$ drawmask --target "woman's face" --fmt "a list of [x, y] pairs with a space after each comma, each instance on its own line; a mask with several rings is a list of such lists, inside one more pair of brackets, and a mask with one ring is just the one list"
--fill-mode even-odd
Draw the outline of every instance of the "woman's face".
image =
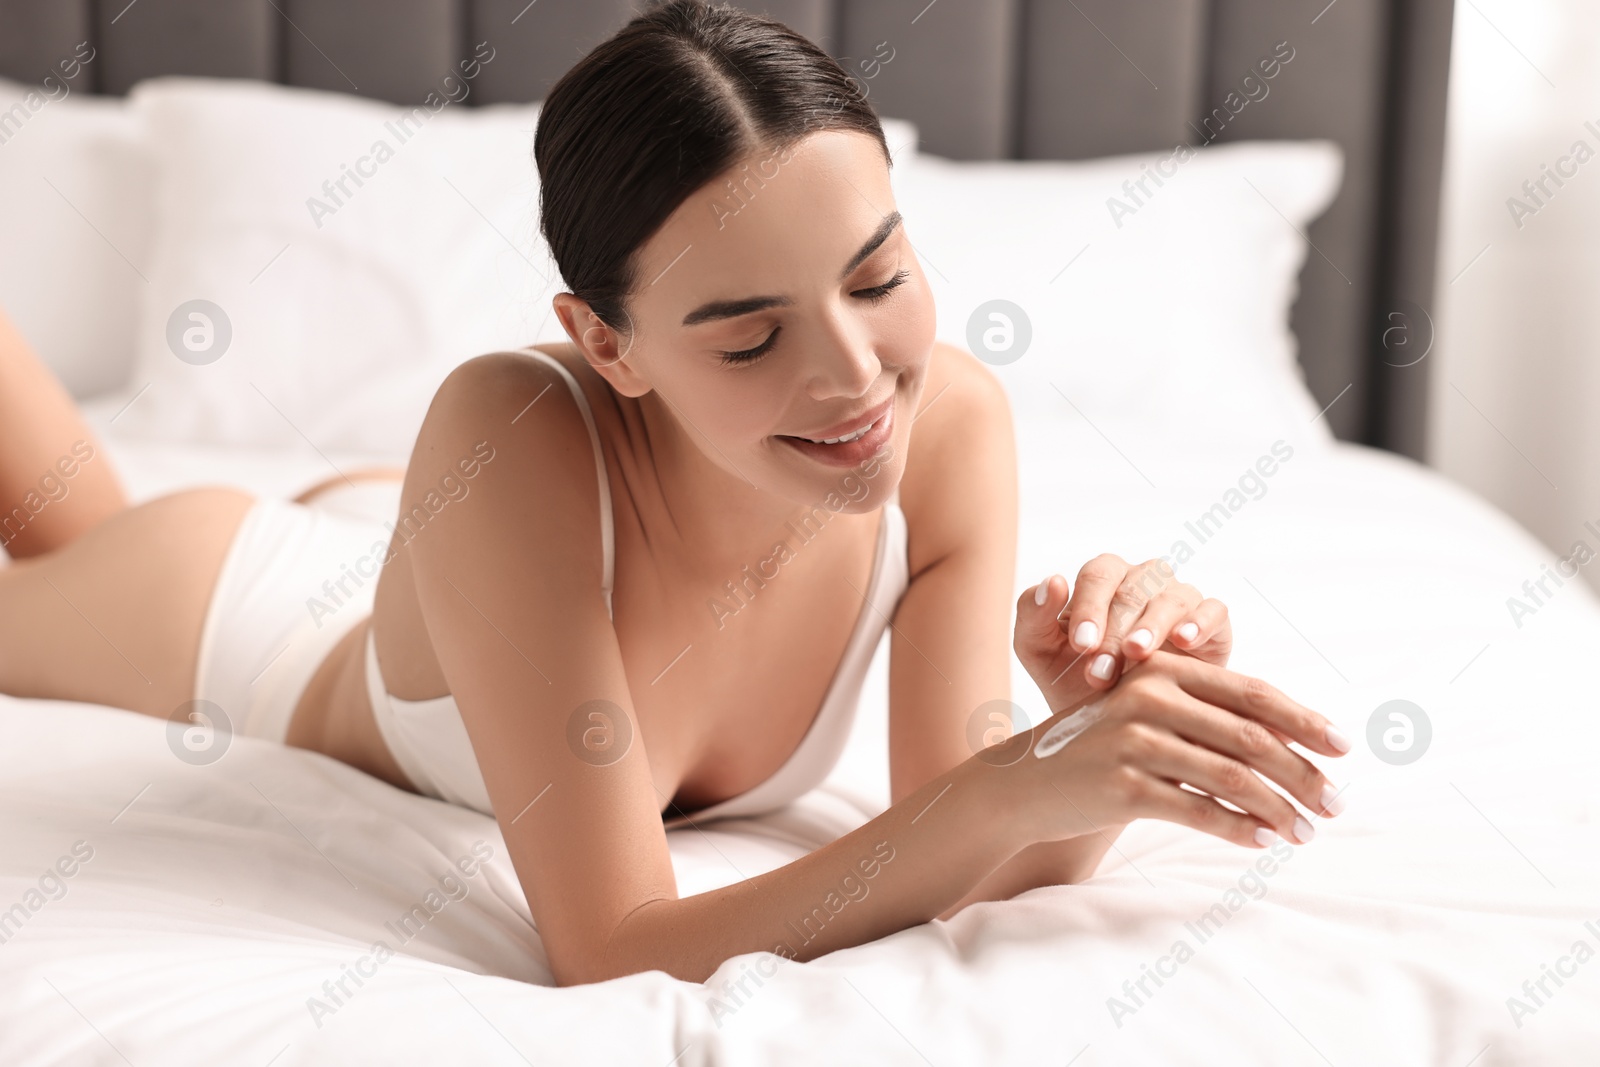
[[[855, 497], [845, 511], [871, 510], [884, 503], [901, 475], [935, 337], [933, 297], [895, 206], [883, 153], [875, 138], [852, 131], [820, 131], [785, 150], [761, 150], [689, 196], [641, 249], [639, 289], [630, 300], [634, 336], [624, 341], [605, 329], [590, 329], [579, 345], [618, 391], [635, 397], [654, 390], [692, 443], [714, 464], [762, 489], [802, 503], [816, 503], [832, 491]], [[855, 442], [813, 445], [795, 438], [837, 438], [877, 417], [871, 431]]]

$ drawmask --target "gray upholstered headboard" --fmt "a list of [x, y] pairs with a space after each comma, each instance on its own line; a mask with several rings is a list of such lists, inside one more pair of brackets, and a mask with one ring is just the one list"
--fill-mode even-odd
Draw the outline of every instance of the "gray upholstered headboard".
[[[853, 71], [885, 40], [896, 50], [893, 62], [874, 69], [870, 96], [880, 113], [917, 122], [925, 151], [958, 159], [1071, 159], [1240, 139], [1326, 137], [1343, 146], [1347, 169], [1340, 197], [1308, 233], [1312, 245], [1292, 319], [1308, 381], [1338, 435], [1421, 457], [1425, 435], [1426, 360], [1415, 361], [1429, 343], [1452, 0], [744, 0], [741, 6], [773, 15], [820, 43]], [[416, 104], [483, 39], [502, 57], [481, 71], [471, 102], [535, 101], [581, 54], [632, 15], [636, 0], [0, 0], [0, 75], [36, 81], [84, 40], [99, 52], [89, 70], [96, 92], [121, 93], [142, 78], [166, 74], [249, 77]], [[1241, 79], [1282, 40], [1295, 57], [1256, 102]]]

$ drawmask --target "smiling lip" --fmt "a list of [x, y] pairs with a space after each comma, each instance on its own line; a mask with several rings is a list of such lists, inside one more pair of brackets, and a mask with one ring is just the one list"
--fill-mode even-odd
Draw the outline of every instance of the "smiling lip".
[[884, 407], [883, 414], [871, 422], [871, 428], [852, 440], [834, 444], [821, 444], [798, 437], [783, 435], [775, 436], [785, 447], [796, 450], [812, 461], [829, 467], [840, 468], [855, 467], [883, 454], [894, 432], [896, 406], [891, 395], [891, 401]]
[[782, 435], [786, 436], [801, 437], [817, 441], [845, 436], [880, 418], [887, 412], [893, 401], [895, 395], [891, 393], [883, 402], [859, 415], [821, 431], [802, 435]]

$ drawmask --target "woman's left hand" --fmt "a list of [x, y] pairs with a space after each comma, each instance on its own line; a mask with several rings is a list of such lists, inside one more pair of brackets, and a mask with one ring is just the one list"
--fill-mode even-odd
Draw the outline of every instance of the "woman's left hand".
[[[1055, 712], [1114, 686], [1126, 665], [1143, 661], [1159, 648], [1191, 655], [1219, 666], [1225, 666], [1231, 653], [1232, 633], [1225, 604], [1202, 596], [1195, 587], [1177, 581], [1174, 570], [1162, 559], [1133, 566], [1114, 554], [1102, 554], [1083, 566], [1073, 587], [1059, 574], [1024, 592], [1020, 597], [1013, 649]], [[1080, 662], [1081, 670], [1069, 669]]]

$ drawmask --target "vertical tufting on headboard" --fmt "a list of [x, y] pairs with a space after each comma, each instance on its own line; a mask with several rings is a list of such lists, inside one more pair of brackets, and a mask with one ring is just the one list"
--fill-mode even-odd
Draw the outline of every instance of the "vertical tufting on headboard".
[[76, 44], [97, 37], [91, 26], [91, 13], [88, 0], [62, 0], [48, 4], [37, 0], [0, 0], [0, 75], [27, 82], [37, 81], [55, 70], [55, 64], [62, 56], [71, 55]]
[[[745, 0], [740, 6], [772, 15], [813, 38], [853, 69], [886, 42], [895, 58], [875, 68], [870, 97], [880, 113], [917, 122], [925, 151], [957, 159], [1070, 159], [1252, 138], [1331, 138], [1346, 152], [1346, 174], [1339, 198], [1308, 234], [1312, 245], [1292, 319], [1309, 384], [1338, 436], [1422, 455], [1426, 362], [1405, 366], [1382, 344], [1398, 313], [1409, 330], [1430, 331], [1452, 0]], [[96, 92], [121, 93], [143, 77], [176, 74], [257, 78], [402, 102], [419, 103], [481, 40], [493, 43], [497, 61], [484, 67], [468, 103], [536, 100], [585, 51], [625, 22], [645, 0], [0, 0], [0, 75], [34, 82], [84, 39], [100, 53], [91, 68]], [[1250, 67], [1283, 41], [1295, 56], [1261, 101], [1232, 113], [1226, 102]]]
[[158, 0], [154, 5], [142, 0], [132, 6], [113, 0], [92, 4], [100, 92], [121, 94], [141, 79], [168, 73], [281, 80], [278, 44], [278, 17], [268, 0], [240, 0], [230, 3], [206, 3], [199, 0]]
[[1314, 247], [1300, 276], [1301, 295], [1292, 316], [1309, 387], [1322, 404], [1349, 390], [1327, 414], [1341, 437], [1362, 438], [1373, 389], [1380, 387], [1367, 364], [1366, 340], [1375, 303], [1380, 232], [1376, 223], [1382, 187], [1385, 73], [1388, 60], [1388, 0], [1341, 0], [1313, 23], [1311, 19], [1328, 0], [1315, 5], [1268, 0], [1214, 0], [1212, 14], [1212, 52], [1202, 113], [1218, 106], [1260, 57], [1271, 53], [1274, 42], [1285, 41], [1295, 57], [1272, 82], [1270, 95], [1258, 105], [1249, 105], [1215, 134], [1218, 141], [1319, 137], [1338, 141], [1345, 155], [1344, 178], [1338, 197], [1307, 234]]
[[542, 99], [549, 87], [588, 50], [630, 19], [635, 9], [627, 0], [541, 0], [531, 9], [526, 0], [470, 0], [466, 5], [472, 42], [489, 40], [497, 51], [496, 61], [485, 68], [477, 83], [477, 103], [520, 102]]
[[917, 121], [924, 151], [957, 159], [999, 159], [1011, 157], [1017, 62], [1016, 43], [1021, 0], [996, 0], [928, 6], [877, 0], [840, 4], [841, 17], [836, 41], [828, 42], [832, 54], [855, 61], [847, 66], [854, 74], [860, 61], [873, 56], [876, 43], [884, 41], [895, 57], [870, 80], [870, 98], [880, 113]]
[[1083, 0], [1079, 5], [1035, 1], [1027, 5], [1021, 59], [1022, 75], [1017, 156], [1026, 159], [1072, 159], [1164, 148], [1195, 139], [1191, 125], [1201, 113], [1208, 66], [1208, 4], [1203, 0], [1150, 0], [1132, 5]]

